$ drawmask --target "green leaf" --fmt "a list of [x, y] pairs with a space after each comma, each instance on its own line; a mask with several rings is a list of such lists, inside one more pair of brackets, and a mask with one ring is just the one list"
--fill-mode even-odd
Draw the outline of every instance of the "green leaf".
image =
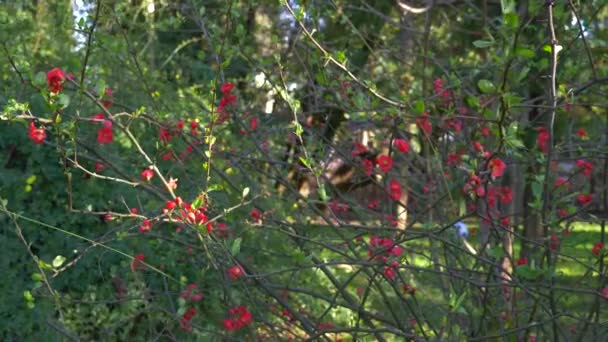
[[321, 184], [319, 187], [318, 194], [319, 192], [319, 197], [321, 201], [326, 202], [328, 198], [325, 186], [325, 184]]
[[519, 24], [519, 18], [517, 14], [512, 12], [508, 13], [507, 12], [504, 16], [504, 20], [505, 24], [511, 28], [517, 28], [517, 27]]
[[230, 248], [230, 251], [232, 256], [235, 256], [240, 252], [242, 239], [240, 238], [238, 238], [234, 240]]
[[59, 96], [58, 103], [62, 109], [66, 108], [69, 106], [70, 102], [70, 98], [67, 94], [63, 93], [62, 92]]
[[54, 268], [59, 268], [65, 262], [66, 258], [60, 255], [58, 255], [53, 259], [52, 264]]
[[346, 60], [346, 53], [345, 55], [344, 51], [337, 51], [336, 53], [336, 57], [335, 57], [337, 61], [343, 64]]
[[520, 57], [527, 58], [529, 59], [535, 57], [535, 53], [532, 49], [520, 47], [517, 47], [515, 50], [515, 54]]
[[418, 100], [414, 102], [413, 110], [415, 114], [421, 114], [425, 112], [425, 104], [423, 101], [419, 100]]
[[473, 45], [478, 48], [486, 48], [491, 46], [495, 44], [494, 43], [493, 41], [483, 40], [477, 40], [473, 42]]
[[493, 83], [491, 81], [484, 79], [480, 79], [482, 80], [479, 80], [477, 85], [482, 93], [490, 93], [495, 91], [495, 87]]
[[38, 72], [34, 77], [32, 81], [32, 83], [36, 86], [41, 87], [45, 86], [46, 82], [46, 74], [43, 72]]

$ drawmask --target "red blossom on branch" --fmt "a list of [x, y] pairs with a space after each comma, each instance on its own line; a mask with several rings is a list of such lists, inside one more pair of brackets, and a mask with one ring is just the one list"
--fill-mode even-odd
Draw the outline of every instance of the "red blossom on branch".
[[380, 155], [376, 160], [376, 162], [382, 172], [389, 172], [392, 167], [393, 163], [393, 160], [390, 156], [386, 155]]
[[42, 128], [36, 128], [36, 127], [33, 121], [31, 122], [30, 122], [28, 134], [30, 139], [36, 144], [41, 144], [44, 140], [46, 137], [46, 133], [44, 129]]
[[61, 69], [57, 68], [54, 68], [49, 71], [48, 71], [46, 76], [49, 90], [53, 93], [59, 93], [63, 88], [63, 82], [64, 82], [66, 78], [66, 74]]

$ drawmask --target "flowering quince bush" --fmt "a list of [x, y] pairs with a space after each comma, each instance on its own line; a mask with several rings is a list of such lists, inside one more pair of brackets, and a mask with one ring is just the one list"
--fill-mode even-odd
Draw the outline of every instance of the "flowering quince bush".
[[[294, 27], [301, 31], [292, 37], [273, 36], [272, 44], [289, 40], [286, 47], [263, 46], [278, 57], [254, 50], [250, 43], [271, 44], [232, 19], [248, 14], [255, 23], [255, 11], [243, 5], [192, 8], [159, 4], [146, 12], [94, 7], [78, 31], [87, 32], [84, 45], [51, 64], [25, 62], [25, 56], [5, 47], [11, 83], [27, 87], [28, 98], [13, 92], [3, 107], [0, 143], [5, 155], [0, 207], [5, 226], [13, 228], [16, 238], [7, 253], [30, 267], [11, 273], [19, 292], [9, 288], [11, 305], [31, 310], [44, 318], [24, 326], [33, 333], [41, 323], [74, 339], [322, 341], [515, 340], [593, 340], [608, 334], [604, 314], [608, 293], [606, 238], [605, 233], [608, 164], [603, 161], [605, 121], [596, 109], [584, 106], [604, 99], [589, 89], [603, 89], [597, 70], [578, 66], [575, 48], [560, 52], [560, 67], [548, 85], [527, 85], [527, 78], [543, 78], [557, 62], [552, 45], [546, 45], [547, 20], [536, 20], [552, 13], [562, 29], [571, 22], [563, 7], [531, 5], [526, 15], [507, 3], [490, 8], [488, 38], [477, 37], [470, 48], [458, 49], [458, 67], [439, 46], [416, 68], [401, 69], [403, 55], [381, 36], [357, 41], [362, 34], [396, 35], [383, 19], [348, 11], [349, 30], [338, 36], [322, 27], [343, 25], [327, 4], [316, 9], [292, 8], [291, 1], [275, 5], [277, 27]], [[471, 46], [470, 37], [436, 35], [453, 26], [429, 14], [429, 38], [453, 47], [452, 38]], [[558, 39], [582, 44], [578, 28], [558, 32]], [[204, 22], [201, 36], [166, 37], [166, 31], [190, 32]], [[375, 10], [402, 20], [389, 1]], [[473, 21], [471, 4], [459, 4], [466, 21]], [[431, 9], [447, 18], [450, 11], [438, 3]], [[191, 18], [207, 11], [211, 19]], [[343, 45], [341, 36], [358, 45]], [[22, 337], [12, 329], [8, 337]]]

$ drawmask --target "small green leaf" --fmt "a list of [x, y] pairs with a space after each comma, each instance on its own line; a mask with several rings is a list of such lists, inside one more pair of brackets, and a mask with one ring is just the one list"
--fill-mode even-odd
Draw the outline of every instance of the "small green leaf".
[[491, 46], [495, 44], [494, 43], [493, 41], [481, 40], [477, 40], [473, 42], [473, 45], [478, 48], [486, 48]]
[[58, 255], [53, 259], [52, 264], [54, 268], [59, 268], [65, 262], [66, 258], [60, 255]]
[[230, 251], [232, 256], [235, 256], [240, 252], [242, 239], [240, 238], [238, 238], [234, 240], [230, 248]]
[[484, 79], [482, 79], [478, 81], [478, 86], [481, 92], [484, 93], [490, 93], [495, 91], [495, 87], [493, 83], [491, 81]]
[[520, 57], [527, 58], [529, 59], [535, 57], [535, 53], [532, 49], [520, 47], [517, 47], [515, 50], [515, 54]]
[[63, 109], [69, 106], [70, 102], [70, 97], [66, 94], [63, 93], [59, 95], [58, 103], [62, 109]]
[[318, 194], [319, 192], [319, 197], [321, 201], [326, 202], [328, 198], [325, 186], [326, 185], [322, 184], [319, 187]]
[[418, 100], [414, 102], [413, 110], [415, 114], [421, 114], [425, 112], [425, 104], [423, 101], [419, 100]]
[[45, 85], [46, 83], [46, 74], [43, 72], [38, 72], [34, 77], [32, 81], [32, 83], [36, 86], [41, 87]]

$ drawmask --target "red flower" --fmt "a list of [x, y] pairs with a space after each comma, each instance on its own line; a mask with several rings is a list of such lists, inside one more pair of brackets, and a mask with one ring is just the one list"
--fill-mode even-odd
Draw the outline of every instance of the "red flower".
[[36, 144], [41, 144], [44, 140], [46, 136], [46, 131], [42, 128], [36, 128], [34, 122], [30, 122], [29, 131], [29, 136], [32, 141]]
[[55, 68], [47, 72], [47, 81], [49, 90], [53, 93], [57, 93], [61, 91], [62, 89], [62, 85], [66, 78], [65, 74], [62, 70], [58, 68]]
[[538, 127], [537, 129], [539, 133], [537, 137], [537, 144], [543, 153], [547, 153], [548, 151], [547, 143], [548, 143], [550, 139], [550, 135], [546, 130], [546, 128], [542, 127]]
[[404, 153], [408, 153], [410, 149], [410, 146], [407, 140], [401, 139], [398, 138], [393, 141], [394, 146], [401, 152]]
[[591, 177], [591, 174], [593, 170], [593, 163], [585, 161], [585, 160], [580, 159], [576, 161], [576, 163], [577, 167], [581, 168], [584, 175], [589, 178]]
[[233, 331], [241, 329], [252, 322], [252, 316], [251, 314], [244, 305], [242, 305], [229, 310], [228, 309], [228, 313], [234, 318], [224, 320], [224, 328], [229, 331]]
[[185, 289], [183, 290], [181, 294], [181, 298], [195, 302], [202, 300], [203, 296], [200, 292], [197, 285], [194, 283], [187, 285]]
[[111, 143], [113, 140], [113, 132], [111, 127], [104, 127], [98, 130], [97, 139], [98, 143], [102, 144]]
[[196, 315], [196, 310], [193, 308], [191, 308], [183, 314], [182, 319], [180, 319], [180, 328], [188, 331], [192, 331], [192, 328], [190, 324], [191, 319]]
[[162, 142], [166, 144], [167, 143], [172, 139], [172, 136], [168, 128], [163, 126], [163, 127], [160, 128], [159, 133], [159, 138], [161, 141]]
[[494, 179], [502, 176], [506, 167], [506, 165], [501, 159], [495, 158], [497, 159], [493, 159], [490, 161], [491, 177]]
[[601, 289], [601, 294], [604, 300], [607, 301], [608, 301], [608, 287]]
[[231, 82], [226, 82], [228, 83], [224, 83], [221, 87], [221, 91], [224, 95], [225, 96], [229, 94], [233, 90], [234, 86]]
[[136, 270], [145, 268], [145, 265], [143, 264], [145, 257], [145, 255], [143, 254], [139, 254], [135, 255], [132, 261], [131, 268], [134, 272]]
[[481, 127], [480, 129], [481, 133], [484, 137], [488, 137], [490, 133], [490, 129], [487, 127]]
[[142, 179], [147, 180], [145, 181], [149, 181], [153, 178], [154, 174], [153, 171], [149, 169], [145, 169], [141, 174]]
[[429, 115], [428, 113], [425, 113], [415, 120], [419, 128], [427, 134], [430, 134], [432, 131], [432, 126], [429, 120], [428, 121]]
[[102, 106], [105, 108], [109, 108], [112, 104], [112, 91], [110, 88], [106, 88], [104, 92], [105, 97], [106, 97], [102, 102]]
[[392, 181], [389, 184], [389, 193], [391, 198], [395, 201], [399, 201], [401, 198], [402, 193], [401, 186], [398, 181], [394, 180], [390, 180]]
[[250, 131], [255, 131], [258, 125], [258, 121], [257, 117], [253, 117], [250, 119], [250, 123], [249, 125]]
[[436, 94], [440, 94], [442, 91], [443, 83], [442, 85], [442, 80], [440, 78], [436, 78], [433, 82], [434, 86], [434, 89]]
[[502, 204], [508, 204], [512, 202], [512, 191], [510, 187], [498, 187], [496, 193], [496, 195], [499, 199]]
[[224, 319], [223, 324], [225, 329], [230, 332], [236, 330], [236, 326], [235, 321], [232, 320], [232, 319], [226, 318], [228, 319]]
[[411, 287], [407, 284], [404, 284], [402, 287], [404, 292], [407, 293], [408, 293], [413, 296], [414, 296], [416, 292], [416, 288], [415, 287]]
[[462, 162], [462, 154], [460, 153], [449, 153], [448, 156], [448, 162], [447, 160], [448, 166], [457, 166], [461, 164]]
[[373, 172], [373, 163], [368, 159], [366, 159], [362, 161], [362, 168], [366, 175], [371, 176]]
[[517, 259], [516, 266], [527, 265], [527, 261], [525, 257], [521, 257], [518, 261]]
[[255, 208], [251, 210], [250, 214], [251, 218], [254, 223], [261, 223], [262, 221], [262, 215], [260, 211], [257, 209]]
[[140, 232], [144, 233], [150, 231], [152, 226], [150, 220], [148, 219], [144, 219], [141, 226], [140, 227]]
[[600, 252], [604, 247], [605, 246], [604, 243], [600, 242], [596, 242], [598, 243], [595, 243], [592, 250], [592, 254], [599, 256], [600, 254]]
[[244, 270], [243, 269], [240, 265], [236, 265], [236, 266], [231, 267], [227, 270], [228, 276], [232, 279], [236, 281], [237, 280], [244, 274]]
[[105, 167], [104, 164], [100, 163], [101, 162], [96, 162], [95, 167], [97, 173], [100, 173], [104, 168]]
[[351, 154], [354, 158], [356, 156], [365, 154], [367, 152], [367, 148], [363, 145], [355, 142], [353, 150], [351, 153]]
[[484, 147], [483, 146], [480, 142], [476, 141], [474, 141], [473, 144], [474, 149], [478, 152], [482, 152], [484, 151]]
[[577, 202], [582, 206], [584, 206], [588, 204], [592, 201], [592, 196], [589, 194], [585, 194], [581, 193], [576, 196], [576, 198]]
[[550, 248], [552, 251], [556, 251], [558, 249], [559, 243], [560, 241], [558, 236], [554, 234], [552, 234], [550, 238]]
[[577, 135], [582, 139], [586, 139], [588, 138], [587, 131], [583, 128], [581, 128], [577, 130]]
[[94, 115], [90, 118], [94, 121], [103, 122], [105, 118], [105, 114], [103, 113], [98, 113]]
[[392, 167], [393, 163], [393, 161], [391, 157], [387, 155], [380, 155], [376, 160], [376, 162], [382, 172], [389, 172]]
[[390, 267], [385, 267], [383, 272], [386, 277], [391, 280], [394, 280], [396, 276], [396, 273], [394, 269]]

